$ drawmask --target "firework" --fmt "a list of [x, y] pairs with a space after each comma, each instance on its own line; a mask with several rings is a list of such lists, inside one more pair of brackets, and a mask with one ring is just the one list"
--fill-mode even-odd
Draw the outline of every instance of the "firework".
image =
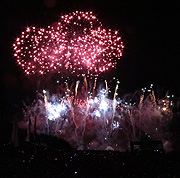
[[13, 45], [14, 51], [14, 55], [16, 58], [17, 62], [22, 68], [26, 74], [45, 74], [51, 72], [62, 72], [66, 70], [73, 74], [80, 75], [84, 74], [87, 76], [98, 76], [102, 72], [108, 71], [110, 69], [115, 67], [118, 59], [122, 56], [122, 51], [124, 47], [120, 37], [118, 36], [118, 32], [110, 29], [107, 30], [103, 28], [101, 23], [99, 22], [97, 18], [92, 12], [87, 12], [77, 11], [66, 15], [62, 15], [59, 21], [54, 26], [50, 26], [46, 29], [42, 28], [31, 27], [27, 27], [25, 31], [18, 37]]
[[[154, 99], [155, 95], [153, 90], [147, 92], [144, 90], [138, 101], [135, 103], [129, 103], [123, 99], [119, 98], [117, 94], [118, 81], [115, 88], [114, 96], [111, 100], [107, 94], [107, 80], [105, 83], [105, 88], [99, 88], [97, 94], [93, 97], [94, 87], [90, 88], [86, 88], [88, 85], [88, 80], [83, 83], [85, 89], [81, 88], [81, 92], [77, 92], [81, 82], [77, 82], [74, 90], [70, 91], [67, 82], [65, 85], [67, 90], [64, 95], [55, 94], [51, 95], [44, 91], [44, 95], [39, 95], [38, 100], [30, 106], [25, 114], [31, 113], [28, 118], [31, 118], [32, 128], [33, 130], [33, 117], [36, 116], [37, 120], [37, 132], [51, 134], [55, 135], [69, 142], [74, 147], [78, 149], [105, 149], [109, 146], [116, 150], [126, 150], [130, 141], [138, 140], [140, 135], [144, 134], [153, 139], [163, 139], [167, 141], [166, 137], [168, 133], [166, 126], [172, 117], [171, 109], [172, 105], [171, 98], [167, 97], [161, 100], [159, 98], [158, 102]], [[108, 92], [110, 92], [111, 88], [108, 88]], [[25, 117], [25, 122], [29, 122], [28, 121]]]
[[[171, 105], [172, 103], [168, 97], [163, 100], [156, 101], [155, 94], [151, 86], [147, 98], [145, 95], [147, 90], [144, 88], [139, 100], [136, 104], [126, 102], [118, 97], [117, 91], [119, 82], [115, 86], [114, 96], [111, 100], [109, 97], [111, 91], [108, 86], [108, 82], [105, 80], [105, 88], [98, 88], [97, 77], [100, 73], [108, 71], [116, 66], [117, 60], [121, 58], [124, 47], [118, 32], [110, 29], [105, 29], [101, 23], [92, 12], [87, 12], [77, 11], [63, 16], [61, 16], [59, 21], [52, 26], [48, 26], [47, 28], [27, 27], [16, 40], [13, 45], [14, 51], [14, 57], [27, 75], [32, 74], [37, 74], [41, 75], [45, 74], [58, 72], [62, 75], [67, 73], [79, 76], [83, 76], [84, 80], [83, 87], [80, 88], [81, 83], [77, 81], [73, 90], [69, 86], [67, 80], [63, 89], [59, 89], [60, 93], [52, 95], [47, 91], [43, 90], [43, 94], [38, 94], [37, 100], [30, 106], [26, 107], [25, 117], [24, 121], [27, 128], [27, 122], [29, 122], [29, 133], [33, 128], [40, 134], [44, 133], [55, 135], [67, 141], [73, 146], [78, 149], [105, 149], [110, 147], [116, 150], [126, 150], [129, 142], [137, 140], [143, 133], [154, 139], [165, 139], [165, 134], [168, 132], [164, 126], [172, 119]], [[94, 84], [90, 85], [88, 82], [88, 76], [95, 76]], [[64, 95], [61, 93], [65, 90]], [[81, 89], [81, 93], [77, 91]]]

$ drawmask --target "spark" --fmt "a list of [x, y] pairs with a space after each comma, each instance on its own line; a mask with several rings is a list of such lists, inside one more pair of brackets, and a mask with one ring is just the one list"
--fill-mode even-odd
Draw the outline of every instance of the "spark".
[[165, 107], [163, 107], [162, 110], [165, 111], [168, 109]]

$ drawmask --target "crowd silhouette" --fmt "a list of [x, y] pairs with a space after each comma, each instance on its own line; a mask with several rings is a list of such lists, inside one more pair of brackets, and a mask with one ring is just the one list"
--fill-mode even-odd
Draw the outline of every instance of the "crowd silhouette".
[[19, 139], [19, 143], [18, 146], [14, 146], [14, 144], [10, 142], [2, 143], [1, 141], [0, 152], [0, 167], [1, 177], [71, 177], [96, 177], [100, 178], [109, 177], [155, 177], [162, 178], [166, 177], [175, 178], [179, 177], [180, 162], [179, 161], [179, 153], [174, 151], [175, 152], [166, 153], [161, 150], [155, 150], [143, 151], [139, 150], [132, 153], [129, 151], [125, 152], [109, 151], [83, 150], [79, 151], [74, 149], [66, 142], [55, 137], [44, 135], [36, 136], [36, 140], [32, 134], [31, 136], [31, 140], [27, 142], [28, 141], [23, 141], [23, 137]]

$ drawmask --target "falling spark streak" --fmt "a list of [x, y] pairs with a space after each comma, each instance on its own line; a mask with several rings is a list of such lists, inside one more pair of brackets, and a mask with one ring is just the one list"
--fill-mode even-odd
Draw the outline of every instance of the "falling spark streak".
[[[117, 82], [114, 94], [113, 101], [113, 111], [112, 122], [113, 124], [116, 110], [116, 98], [118, 87], [118, 83], [120, 82]], [[112, 129], [111, 127], [111, 131], [112, 133]]]
[[80, 81], [78, 81], [76, 82], [75, 91], [75, 100], [76, 100], [78, 88]]
[[93, 92], [93, 99], [95, 95], [94, 96], [96, 87], [97, 81], [96, 77], [94, 81]]
[[144, 92], [143, 92], [140, 97], [139, 106], [138, 106], [141, 111], [142, 107], [142, 106], [144, 98]]
[[105, 81], [106, 89], [106, 94], [108, 98], [108, 87], [106, 79]]
[[156, 104], [156, 99], [155, 95], [154, 90], [152, 90], [152, 94], [150, 96], [153, 102], [154, 107]]
[[67, 93], [69, 93], [65, 96], [67, 97], [67, 101], [68, 101], [71, 113], [71, 118], [72, 116], [75, 126], [76, 124], [74, 117], [74, 111], [72, 105], [70, 94], [70, 90], [69, 89], [67, 81], [66, 83]]
[[84, 81], [86, 90], [87, 93], [88, 90], [88, 86], [86, 77], [84, 77]]
[[67, 82], [65, 82], [67, 91], [67, 98], [70, 98], [70, 92], [69, 87]]
[[135, 136], [135, 132], [134, 123], [132, 115], [132, 113], [129, 109], [128, 112], [130, 119], [131, 122], [133, 135]]
[[117, 82], [114, 94], [113, 103], [113, 109], [114, 107], [113, 111], [114, 110], [113, 114], [113, 118], [114, 118], [116, 105], [116, 97], [118, 88], [118, 84]]
[[[48, 102], [46, 93], [48, 93], [44, 90], [43, 89], [44, 98], [45, 108], [45, 112], [47, 116], [48, 105]], [[46, 117], [46, 121], [48, 136], [49, 134], [49, 128], [48, 117]]]
[[75, 134], [76, 138], [78, 138], [77, 129], [77, 124], [75, 120], [74, 111], [71, 100], [69, 86], [68, 88], [68, 83], [66, 82], [67, 93], [68, 93], [66, 97], [67, 97], [67, 101], [69, 104], [70, 109], [71, 113], [71, 117], [73, 120], [75, 127]]

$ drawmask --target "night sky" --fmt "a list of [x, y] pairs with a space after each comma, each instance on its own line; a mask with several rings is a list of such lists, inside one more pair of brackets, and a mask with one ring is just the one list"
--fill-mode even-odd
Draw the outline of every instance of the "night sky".
[[58, 21], [60, 15], [68, 13], [73, 11], [80, 10], [84, 11], [89, 10], [93, 11], [102, 23], [105, 28], [110, 28], [114, 30], [118, 30], [122, 37], [125, 47], [122, 59], [119, 61], [116, 69], [107, 74], [109, 79], [115, 76], [118, 77], [121, 83], [120, 86], [122, 92], [126, 93], [148, 86], [152, 83], [157, 87], [179, 94], [179, 78], [180, 72], [179, 68], [180, 62], [179, 57], [180, 37], [179, 33], [180, 19], [179, 10], [180, 6], [180, 2], [175, 2], [171, 3], [154, 1], [143, 1], [111, 0], [59, 0], [1, 0], [0, 5], [1, 21], [0, 45], [1, 53], [0, 57], [1, 77], [1, 118], [10, 117], [15, 113], [22, 100], [28, 96], [31, 96], [35, 90], [34, 84], [36, 79], [35, 77], [27, 77], [16, 63], [15, 59], [13, 57], [12, 45], [17, 36], [18, 36], [25, 27], [33, 25], [39, 27], [44, 27]]

